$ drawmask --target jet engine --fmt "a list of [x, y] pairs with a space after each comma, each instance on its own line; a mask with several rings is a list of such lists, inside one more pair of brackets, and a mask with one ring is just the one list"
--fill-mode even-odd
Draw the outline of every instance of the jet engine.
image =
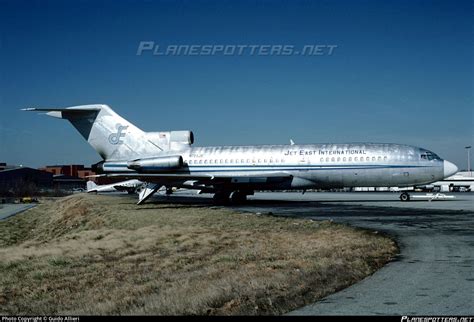
[[148, 173], [168, 171], [175, 170], [183, 167], [183, 160], [182, 156], [165, 156], [167, 157], [162, 157], [148, 158], [132, 160], [127, 162], [127, 168], [139, 172], [144, 172]]

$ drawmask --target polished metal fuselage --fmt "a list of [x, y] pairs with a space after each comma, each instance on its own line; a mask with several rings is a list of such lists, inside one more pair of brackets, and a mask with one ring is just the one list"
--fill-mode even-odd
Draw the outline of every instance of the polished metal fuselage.
[[144, 132], [113, 111], [109, 106], [102, 104], [94, 104], [64, 108], [28, 108], [27, 111], [45, 111], [50, 116], [69, 120], [96, 151], [102, 156], [103, 160], [94, 166], [106, 175], [135, 179], [175, 187], [186, 187], [208, 191], [228, 191], [261, 189], [295, 189], [370, 186], [394, 186], [403, 187], [430, 183], [454, 174], [458, 169], [454, 164], [442, 160], [430, 151], [409, 145], [361, 143], [339, 144], [237, 146], [205, 147], [192, 147], [193, 137], [191, 131]]
[[262, 177], [269, 173], [284, 173], [292, 175], [292, 179], [274, 184], [275, 189], [285, 189], [347, 187], [380, 186], [408, 186], [429, 183], [443, 178], [443, 159], [422, 160], [420, 156], [425, 150], [414, 146], [395, 144], [352, 143], [347, 144], [278, 145], [202, 147], [194, 147], [181, 151], [186, 166], [176, 173], [203, 174], [240, 177], [261, 175]]

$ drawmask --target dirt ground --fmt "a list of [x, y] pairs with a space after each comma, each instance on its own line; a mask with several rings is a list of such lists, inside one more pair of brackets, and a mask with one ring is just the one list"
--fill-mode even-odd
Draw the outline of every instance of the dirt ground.
[[367, 231], [325, 221], [316, 221], [236, 212], [225, 208], [188, 204], [149, 203], [139, 207], [128, 199], [115, 196], [78, 194], [69, 197], [42, 199], [40, 205], [21, 214], [0, 222], [0, 314], [44, 315], [57, 314], [88, 314], [119, 315], [132, 314], [167, 315], [229, 315], [282, 314], [315, 301], [363, 279], [392, 259], [398, 251], [395, 241], [376, 232]]

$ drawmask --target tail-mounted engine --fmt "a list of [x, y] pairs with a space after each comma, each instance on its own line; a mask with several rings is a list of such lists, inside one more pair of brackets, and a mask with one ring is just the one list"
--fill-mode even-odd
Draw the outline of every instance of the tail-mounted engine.
[[183, 167], [183, 160], [182, 156], [165, 156], [167, 157], [162, 157], [139, 159], [127, 162], [127, 168], [138, 172], [147, 173], [161, 172], [175, 170]]
[[92, 165], [92, 170], [98, 174], [109, 173], [128, 173], [132, 172], [147, 173], [160, 173], [175, 170], [182, 168], [184, 164], [182, 156], [176, 155], [178, 156], [169, 156], [149, 158], [137, 159], [129, 161], [103, 161]]

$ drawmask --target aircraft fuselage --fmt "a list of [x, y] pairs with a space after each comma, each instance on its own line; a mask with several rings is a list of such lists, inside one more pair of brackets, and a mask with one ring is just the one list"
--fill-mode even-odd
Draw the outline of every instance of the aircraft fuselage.
[[[234, 182], [229, 182], [229, 185], [239, 185], [256, 188], [281, 189], [328, 188], [345, 187], [382, 186], [406, 186], [424, 184], [445, 178], [445, 162], [435, 154], [424, 149], [407, 145], [391, 144], [355, 143], [352, 144], [273, 145], [245, 146], [196, 147], [155, 155], [157, 157], [162, 157], [170, 155], [182, 155], [184, 163], [183, 167], [172, 172], [177, 174], [227, 176], [239, 178]], [[110, 161], [104, 164], [104, 172], [135, 172], [126, 168], [126, 163]], [[254, 178], [245, 179], [245, 177], [265, 176], [269, 173], [285, 173], [293, 176], [285, 180], [272, 180], [268, 178], [264, 182]]]

